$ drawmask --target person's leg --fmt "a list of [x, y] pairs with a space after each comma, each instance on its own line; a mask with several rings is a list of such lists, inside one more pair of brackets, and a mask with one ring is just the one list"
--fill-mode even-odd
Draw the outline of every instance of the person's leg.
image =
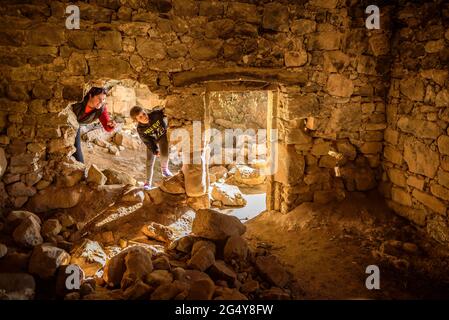
[[146, 168], [146, 172], [148, 188], [152, 186], [153, 175], [153, 171], [155, 160], [156, 157], [154, 155], [152, 151], [148, 148], [147, 149], [147, 153]]
[[75, 140], [75, 145], [76, 150], [74, 154], [75, 159], [80, 162], [84, 163], [84, 159], [81, 146], [81, 135], [80, 130], [81, 128], [79, 127], [77, 131], [77, 132]]
[[158, 144], [160, 151], [160, 155], [161, 171], [163, 176], [165, 177], [169, 177], [173, 175], [168, 168], [168, 154], [169, 156], [168, 147], [168, 139], [166, 134], [165, 134], [159, 139]]

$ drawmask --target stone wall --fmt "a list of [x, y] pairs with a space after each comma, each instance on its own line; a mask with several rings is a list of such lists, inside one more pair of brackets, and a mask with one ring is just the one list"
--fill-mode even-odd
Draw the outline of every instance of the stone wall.
[[390, 205], [397, 213], [425, 228], [435, 239], [449, 244], [449, 230], [447, 217], [449, 204], [449, 107], [448, 75], [449, 55], [449, 7], [447, 3], [436, 2], [422, 5], [411, 4], [397, 8], [396, 17], [398, 27], [393, 37], [394, 59], [391, 76], [391, 85], [387, 106], [387, 120], [388, 126], [385, 132], [385, 145], [383, 157], [384, 174], [382, 187]]
[[[67, 113], [60, 113], [69, 104], [80, 99], [85, 84], [101, 84], [110, 79], [130, 79], [147, 86], [155, 94], [166, 100], [166, 111], [173, 127], [191, 126], [194, 120], [204, 120], [205, 81], [244, 80], [258, 80], [279, 86], [273, 113], [273, 127], [279, 129], [279, 169], [270, 184], [269, 207], [286, 212], [302, 202], [311, 200], [325, 202], [343, 196], [346, 190], [364, 191], [374, 188], [381, 177], [380, 159], [385, 123], [385, 100], [389, 86], [390, 36], [390, 6], [382, 7], [381, 30], [366, 30], [365, 25], [365, 5], [356, 1], [347, 4], [340, 0], [278, 1], [225, 1], [157, 0], [139, 1], [101, 0], [76, 3], [81, 11], [80, 31], [65, 29], [65, 9], [67, 1], [4, 1], [1, 10], [0, 60], [2, 77], [0, 84], [0, 142], [8, 163], [0, 188], [6, 188], [7, 194], [4, 205], [20, 207], [38, 192], [54, 182], [58, 171], [54, 168], [73, 151], [74, 125]], [[340, 167], [340, 178], [335, 175], [335, 166]]]

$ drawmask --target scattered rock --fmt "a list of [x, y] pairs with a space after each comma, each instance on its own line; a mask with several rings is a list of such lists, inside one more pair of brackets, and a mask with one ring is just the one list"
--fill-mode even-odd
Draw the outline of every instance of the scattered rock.
[[63, 188], [55, 186], [51, 186], [40, 191], [35, 195], [31, 198], [27, 205], [31, 208], [36, 212], [44, 212], [55, 209], [64, 209], [71, 208], [75, 206], [79, 203], [83, 189], [78, 185], [76, 186], [67, 188]]
[[58, 219], [48, 219], [43, 223], [41, 232], [44, 237], [49, 238], [52, 236], [55, 236], [59, 234], [62, 228], [62, 227]]
[[164, 179], [160, 185], [160, 189], [164, 192], [171, 194], [185, 194], [183, 174], [179, 173], [167, 179]]
[[235, 281], [237, 277], [235, 272], [229, 267], [228, 267], [224, 261], [220, 260], [216, 260], [212, 266], [210, 268], [208, 272], [214, 280], [223, 280], [231, 282], [231, 283]]
[[125, 192], [125, 193], [121, 199], [122, 202], [126, 202], [132, 204], [142, 203], [145, 199], [145, 193], [139, 188], [134, 188], [130, 190]]
[[68, 293], [64, 298], [64, 300], [80, 300], [81, 298], [81, 296], [79, 292], [70, 292], [72, 293]]
[[151, 287], [142, 281], [141, 280], [137, 280], [136, 282], [131, 285], [125, 290], [123, 294], [125, 299], [130, 300], [141, 300], [149, 298], [149, 296], [151, 292]]
[[214, 201], [220, 201], [223, 205], [228, 206], [245, 206], [247, 202], [244, 198], [238, 187], [222, 183], [214, 183], [212, 186], [211, 196]]
[[126, 185], [134, 185], [136, 184], [136, 180], [128, 174], [127, 173], [112, 169], [106, 169], [101, 172], [106, 176], [106, 184], [109, 185], [117, 184]]
[[40, 232], [41, 232], [40, 220], [36, 219], [35, 215], [28, 215], [30, 216], [23, 218], [19, 226], [14, 230], [13, 234], [13, 238], [15, 242], [23, 246], [29, 247], [33, 247], [42, 243], [43, 239]]
[[153, 268], [157, 270], [171, 270], [171, 268], [169, 260], [167, 256], [161, 256], [152, 261], [153, 265]]
[[72, 226], [76, 223], [74, 219], [71, 215], [67, 214], [62, 214], [58, 216], [58, 219], [61, 224], [63, 228], [68, 228]]
[[233, 183], [244, 186], [251, 186], [258, 185], [264, 183], [266, 177], [260, 174], [260, 170], [259, 169], [255, 169], [245, 165], [238, 165], [237, 164], [235, 173], [233, 177]]
[[117, 132], [114, 136], [113, 141], [116, 145], [126, 147], [124, 148], [135, 150], [139, 149], [140, 147], [139, 139], [132, 136], [123, 132]]
[[154, 271], [147, 275], [145, 282], [146, 283], [152, 286], [156, 287], [164, 284], [168, 284], [172, 282], [173, 280], [173, 275], [167, 270], [154, 270]]
[[70, 260], [70, 255], [64, 250], [54, 246], [50, 244], [41, 244], [43, 245], [36, 246], [33, 251], [30, 260], [28, 269], [31, 274], [35, 274], [39, 276], [43, 279], [47, 279], [53, 276], [58, 268], [63, 265], [67, 265]]
[[98, 242], [85, 239], [83, 243], [72, 253], [71, 264], [77, 264], [84, 270], [86, 277], [90, 277], [94, 276], [97, 272], [105, 266], [107, 258], [107, 256], [102, 247]]
[[16, 225], [20, 224], [21, 221], [26, 218], [31, 216], [32, 217], [40, 224], [41, 222], [40, 218], [36, 215], [33, 213], [29, 211], [18, 210], [16, 211], [12, 211], [7, 217], [7, 222], [10, 223], [16, 223]]
[[247, 243], [241, 236], [235, 235], [236, 236], [231, 236], [227, 241], [224, 248], [224, 259], [229, 262], [234, 259], [234, 260], [239, 261], [245, 261], [248, 255], [249, 248]]
[[209, 249], [205, 247], [201, 247], [191, 258], [188, 262], [189, 267], [197, 270], [204, 271], [210, 267], [215, 261], [215, 257], [213, 252]]
[[95, 164], [92, 164], [89, 169], [88, 171], [87, 178], [87, 182], [92, 183], [98, 185], [103, 185], [106, 183], [107, 179], [106, 177], [101, 171]]
[[222, 166], [214, 166], [209, 168], [209, 174], [211, 183], [216, 182], [220, 179], [223, 178], [225, 178], [228, 171], [226, 167]]
[[159, 286], [151, 295], [151, 300], [170, 300], [172, 299], [179, 294], [183, 292], [188, 290], [188, 285], [184, 282], [178, 280], [174, 280], [172, 283]]
[[271, 255], [266, 256], [259, 256], [256, 258], [255, 265], [257, 269], [264, 278], [271, 283], [276, 286], [280, 287], [284, 287], [287, 283], [289, 279], [289, 276], [276, 257]]
[[240, 289], [242, 293], [247, 294], [252, 293], [258, 290], [259, 288], [259, 282], [255, 280], [249, 280], [242, 285]]
[[188, 294], [186, 298], [186, 300], [211, 300], [215, 290], [215, 286], [214, 282], [210, 279], [200, 279], [190, 284], [190, 289]]
[[87, 295], [91, 294], [95, 292], [95, 283], [89, 282], [86, 281], [81, 284], [79, 291], [80, 295], [83, 297]]
[[170, 242], [174, 240], [174, 235], [172, 231], [169, 227], [163, 225], [155, 222], [151, 222], [149, 225], [142, 227], [141, 231], [147, 236], [150, 238], [163, 242]]
[[114, 287], [121, 285], [122, 288], [126, 288], [138, 279], [143, 280], [153, 269], [151, 261], [151, 255], [149, 251], [140, 246], [133, 246], [123, 251], [108, 261], [105, 267], [103, 277], [106, 282], [109, 286]]
[[231, 236], [236, 235], [242, 235], [246, 230], [246, 226], [242, 224], [238, 218], [234, 216], [229, 216], [213, 210], [209, 209], [198, 210], [198, 211], [192, 225], [192, 232], [196, 235], [207, 239], [214, 240], [224, 240]]
[[181, 238], [176, 241], [176, 250], [186, 253], [190, 253], [194, 244], [195, 240], [195, 238], [191, 236], [186, 236]]
[[222, 287], [215, 291], [214, 295], [216, 296], [215, 300], [248, 300], [248, 299], [245, 295], [241, 293], [236, 289]]
[[274, 287], [267, 290], [262, 291], [259, 295], [259, 298], [263, 300], [291, 300], [290, 294], [281, 289], [281, 288]]
[[203, 247], [205, 247], [211, 251], [215, 256], [216, 252], [216, 246], [214, 242], [206, 240], [198, 240], [200, 241], [196, 241], [191, 248], [191, 254], [192, 256], [196, 254], [197, 251]]
[[34, 277], [26, 273], [0, 273], [0, 300], [33, 300], [35, 295], [35, 286], [36, 288]]

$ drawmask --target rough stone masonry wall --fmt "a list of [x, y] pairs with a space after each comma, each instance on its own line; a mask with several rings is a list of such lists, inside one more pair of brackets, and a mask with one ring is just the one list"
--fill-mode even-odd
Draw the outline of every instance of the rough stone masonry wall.
[[430, 235], [441, 242], [449, 243], [449, 226], [447, 217], [449, 204], [449, 87], [448, 73], [449, 59], [449, 4], [442, 1], [418, 5], [414, 4], [398, 7], [396, 13], [397, 28], [393, 40], [394, 55], [395, 59], [392, 66], [391, 85], [387, 107], [387, 116], [388, 126], [385, 132], [384, 165], [385, 171], [383, 188], [391, 206], [396, 212], [421, 226], [425, 227]]
[[[180, 125], [190, 125], [195, 120], [204, 120], [204, 81], [247, 79], [279, 83], [282, 89], [274, 115], [274, 125], [280, 131], [279, 155], [280, 169], [272, 182], [272, 208], [286, 212], [303, 201], [328, 201], [342, 190], [365, 190], [375, 187], [380, 174], [380, 156], [385, 125], [384, 110], [385, 89], [388, 85], [389, 55], [389, 8], [382, 8], [382, 30], [366, 30], [365, 25], [365, 4], [357, 1], [325, 0], [295, 1], [266, 1], [122, 0], [96, 0], [70, 3], [78, 5], [81, 12], [80, 30], [66, 30], [65, 25], [65, 8], [69, 2], [28, 0], [24, 1], [2, 1], [0, 30], [0, 144], [7, 166], [0, 185], [3, 206], [22, 206], [37, 193], [57, 182], [58, 166], [73, 150], [74, 126], [67, 114], [60, 113], [68, 104], [81, 98], [83, 85], [113, 79], [130, 79], [146, 85], [166, 101], [166, 113]], [[346, 155], [340, 164], [343, 178], [334, 178], [334, 160], [327, 155], [330, 148]], [[304, 121], [309, 131], [304, 133]]]

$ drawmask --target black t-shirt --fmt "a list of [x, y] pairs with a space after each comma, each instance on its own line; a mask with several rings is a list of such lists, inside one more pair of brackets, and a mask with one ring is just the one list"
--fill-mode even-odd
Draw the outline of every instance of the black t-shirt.
[[149, 122], [146, 124], [139, 123], [137, 127], [138, 134], [147, 147], [150, 148], [153, 153], [156, 153], [158, 150], [157, 142], [162, 136], [166, 134], [167, 130], [167, 126], [164, 120], [164, 114], [162, 110], [156, 110], [152, 111], [148, 110], [145, 110], [149, 118]]

